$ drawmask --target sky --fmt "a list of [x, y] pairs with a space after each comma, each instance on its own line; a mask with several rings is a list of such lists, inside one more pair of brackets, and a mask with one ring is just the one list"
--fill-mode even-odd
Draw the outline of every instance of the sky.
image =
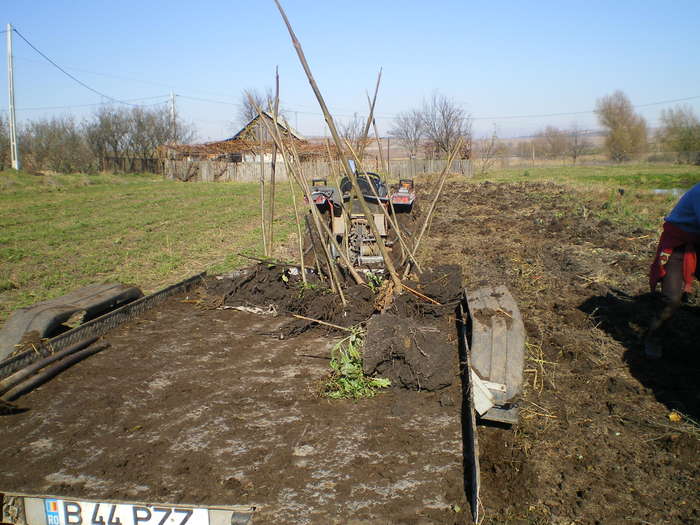
[[[548, 125], [599, 129], [593, 110], [597, 99], [618, 89], [624, 91], [653, 128], [658, 125], [660, 111], [677, 103], [654, 103], [682, 99], [700, 115], [700, 4], [697, 0], [537, 1], [497, 1], [281, 0], [334, 118], [344, 120], [367, 113], [366, 92], [373, 90], [380, 67], [383, 71], [376, 112], [380, 134], [389, 132], [396, 114], [417, 107], [436, 90], [457, 102], [472, 116], [476, 136], [496, 133], [503, 138], [531, 135]], [[185, 1], [34, 0], [26, 3], [4, 0], [1, 11], [6, 21], [38, 49], [90, 88], [115, 99], [140, 104], [164, 104], [173, 91], [180, 116], [197, 127], [199, 141], [217, 140], [233, 135], [242, 91], [253, 87], [262, 91], [274, 85], [274, 67], [279, 67], [282, 103], [292, 124], [304, 135], [325, 135], [324, 120], [273, 0]], [[15, 96], [18, 121], [62, 115], [88, 118], [106, 98], [92, 92], [52, 66], [17, 35], [13, 33]], [[2, 74], [0, 97], [2, 110], [7, 111], [7, 78]]]

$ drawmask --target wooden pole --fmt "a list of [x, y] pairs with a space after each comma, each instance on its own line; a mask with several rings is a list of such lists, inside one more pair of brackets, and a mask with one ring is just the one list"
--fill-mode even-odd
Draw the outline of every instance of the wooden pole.
[[306, 284], [307, 280], [305, 267], [303, 245], [303, 240], [299, 213], [297, 204], [295, 191], [293, 185], [291, 175], [287, 169], [287, 178], [289, 183], [297, 229], [297, 235], [301, 270], [303, 283]]
[[[265, 210], [265, 195], [264, 172], [264, 161], [263, 144], [262, 131], [260, 127], [258, 127], [259, 145], [260, 169], [260, 177], [259, 181], [260, 189], [261, 224], [261, 231], [264, 256], [268, 256], [267, 245]], [[263, 116], [259, 116], [260, 120], [262, 121]]]
[[[398, 222], [395, 221], [395, 216], [393, 217], [388, 212], [384, 206], [380, 204], [380, 199], [377, 193], [376, 189], [371, 182], [369, 185], [373, 194], [389, 223], [397, 233], [397, 237], [402, 248], [406, 253], [407, 251], [409, 257], [420, 271], [422, 271], [419, 265], [404, 242]], [[348, 141], [346, 139], [346, 144], [354, 158], [359, 170], [362, 172], [361, 161], [356, 155]]]
[[390, 137], [387, 137], [387, 180], [388, 180], [391, 174], [390, 155]]
[[[290, 141], [293, 162], [289, 162], [288, 166], [292, 166], [291, 173], [295, 175], [296, 181], [302, 188], [306, 196], [320, 241], [324, 250], [324, 254], [328, 264], [329, 276], [332, 286], [339, 294], [344, 306], [346, 302], [342, 289], [340, 279], [336, 271], [336, 264], [331, 255], [327, 245], [323, 241], [323, 237], [322, 233], [324, 228], [329, 235], [329, 239], [340, 255], [343, 255], [342, 251], [334, 238], [327, 225], [321, 220], [320, 215], [312, 199], [310, 188], [303, 172], [296, 147], [292, 137]], [[283, 158], [287, 158], [284, 146], [280, 139], [279, 130], [275, 130], [275, 132], [271, 134], [274, 141], [279, 142], [278, 146], [283, 153]], [[365, 282], [351, 265], [347, 268], [358, 284]], [[250, 101], [258, 111], [260, 115], [262, 112], [250, 95], [249, 97]], [[268, 126], [267, 122], [263, 120], [266, 126]]]
[[[330, 142], [326, 138], [325, 143], [330, 165], [330, 169], [329, 173], [332, 178], [334, 185], [338, 192], [339, 197], [342, 199], [342, 192], [340, 188], [340, 183], [338, 175], [334, 168], [333, 162], [334, 162], [330, 147]], [[346, 234], [343, 237], [343, 249], [347, 257], [349, 258], [349, 246], [348, 237], [350, 229], [350, 216], [345, 206], [342, 206], [342, 213], [344, 221]]]
[[[448, 155], [446, 164], [441, 174], [439, 182], [429, 209], [427, 213], [421, 229], [413, 248], [411, 254], [412, 258], [416, 256], [421, 241], [435, 208], [448, 174], [448, 169], [450, 166], [452, 161], [461, 147], [462, 139], [460, 136], [453, 150]], [[404, 279], [407, 276], [410, 269], [410, 261], [407, 261], [403, 275]]]
[[[373, 115], [382, 73], [382, 68], [380, 68], [376, 84], [373, 98], [369, 105], [369, 112], [366, 124], [365, 125], [361, 139], [358, 144], [358, 158], [363, 161], [364, 157], [364, 152], [367, 142], [370, 126], [374, 119]], [[369, 96], [367, 93], [367, 97], [369, 101]]]
[[[311, 190], [306, 179], [304, 178], [302, 173], [302, 179], [305, 186], [305, 190], [313, 212], [317, 214], [319, 221], [329, 240], [344, 262], [353, 278], [357, 284], [364, 284], [364, 280], [352, 265], [347, 256], [338, 244], [333, 233], [326, 223], [321, 219], [320, 214], [311, 200]], [[295, 146], [292, 144], [293, 152], [297, 159], [297, 162], [300, 166], [300, 162], [298, 159], [298, 153]]]
[[[274, 0], [289, 32], [291, 39], [306, 75], [322, 110], [325, 119], [337, 149], [341, 154], [343, 150], [341, 140], [333, 119], [330, 113], [311, 71], [300, 43], [297, 38], [293, 30], [284, 10], [280, 4], [279, 0]], [[355, 174], [351, 172], [346, 162], [342, 163], [345, 172], [352, 184], [357, 198], [372, 232], [375, 237], [381, 254], [384, 259], [386, 267], [392, 279], [397, 293], [401, 290], [401, 280], [389, 256], [373, 219], [372, 214], [362, 196]]]
[[[273, 236], [274, 226], [275, 204], [276, 169], [277, 146], [275, 142], [272, 148], [271, 170], [270, 187], [270, 195], [268, 239], [268, 251], [270, 256], [273, 254]], [[275, 78], [275, 96], [273, 108], [273, 126], [276, 130], [278, 126], [279, 96], [279, 78], [278, 67], [276, 67]]]

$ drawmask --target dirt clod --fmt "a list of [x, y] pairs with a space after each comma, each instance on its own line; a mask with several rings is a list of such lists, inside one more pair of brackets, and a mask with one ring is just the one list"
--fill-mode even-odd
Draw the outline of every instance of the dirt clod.
[[367, 323], [367, 333], [364, 350], [364, 370], [367, 375], [377, 375], [390, 379], [393, 385], [416, 390], [436, 391], [450, 385], [454, 378], [454, 363], [455, 353], [454, 346], [441, 341], [438, 336], [438, 329], [428, 323], [418, 324], [411, 320], [387, 313], [375, 316]]

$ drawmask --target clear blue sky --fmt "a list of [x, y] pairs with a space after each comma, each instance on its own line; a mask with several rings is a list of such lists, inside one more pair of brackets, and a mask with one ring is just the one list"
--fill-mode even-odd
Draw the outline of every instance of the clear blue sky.
[[[697, 0], [659, 1], [493, 1], [340, 1], [282, 0], [329, 106], [339, 118], [366, 111], [366, 90], [372, 90], [380, 66], [385, 69], [376, 112], [382, 133], [391, 127], [391, 115], [416, 106], [436, 89], [460, 102], [473, 115], [476, 134], [488, 134], [495, 124], [502, 137], [533, 133], [546, 125], [597, 127], [594, 114], [513, 119], [485, 118], [592, 110], [597, 98], [621, 88], [636, 105], [700, 95], [700, 4]], [[180, 114], [197, 125], [200, 140], [223, 138], [231, 133], [236, 106], [193, 100], [188, 96], [238, 104], [242, 89], [272, 87], [275, 66], [279, 65], [283, 103], [303, 134], [323, 134], [324, 123], [273, 0], [239, 0], [202, 2], [123, 0], [115, 3], [97, 0], [9, 2], [3, 2], [4, 23], [12, 23], [27, 39], [75, 76], [96, 89], [120, 100], [162, 96], [142, 103], [155, 103], [174, 89]], [[16, 100], [17, 108], [71, 106], [100, 103], [102, 99], [55, 70], [16, 35], [14, 39]], [[62, 109], [17, 111], [20, 120], [70, 113], [81, 119], [95, 108], [75, 107]], [[656, 125], [662, 105], [639, 109], [652, 126]], [[3, 107], [7, 108], [6, 76], [0, 85]], [[700, 114], [700, 97], [687, 102]]]

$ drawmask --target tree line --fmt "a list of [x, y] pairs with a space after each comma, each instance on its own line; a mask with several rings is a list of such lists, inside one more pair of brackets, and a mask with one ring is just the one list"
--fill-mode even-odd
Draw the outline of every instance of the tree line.
[[700, 163], [700, 121], [690, 106], [683, 105], [661, 111], [661, 125], [652, 138], [645, 119], [635, 111], [628, 97], [620, 90], [597, 100], [595, 112], [605, 135], [602, 150], [593, 144], [590, 133], [574, 123], [567, 129], [548, 126], [536, 133], [531, 139], [507, 142], [498, 138], [496, 130], [488, 136], [479, 138], [473, 136], [470, 116], [453, 100], [436, 92], [419, 107], [400, 113], [389, 133], [404, 146], [411, 156], [444, 154], [459, 136], [463, 137], [465, 146], [462, 156], [476, 161], [482, 171], [489, 169], [497, 157], [512, 156], [554, 159], [569, 157], [574, 164], [583, 155], [602, 152], [612, 161], [621, 162], [633, 159], [648, 151], [652, 139], [665, 151], [675, 153], [677, 162]]
[[[62, 173], [102, 171], [111, 166], [110, 159], [121, 159], [126, 171], [132, 171], [135, 159], [154, 159], [159, 146], [169, 143], [185, 143], [194, 140], [195, 130], [193, 126], [180, 120], [177, 113], [174, 118], [167, 106], [145, 108], [136, 106], [127, 108], [104, 105], [99, 107], [91, 117], [79, 121], [69, 115], [31, 120], [18, 127], [17, 134], [22, 168], [27, 171], [53, 171]], [[0, 169], [8, 169], [10, 164], [9, 123], [7, 117], [0, 117]]]

